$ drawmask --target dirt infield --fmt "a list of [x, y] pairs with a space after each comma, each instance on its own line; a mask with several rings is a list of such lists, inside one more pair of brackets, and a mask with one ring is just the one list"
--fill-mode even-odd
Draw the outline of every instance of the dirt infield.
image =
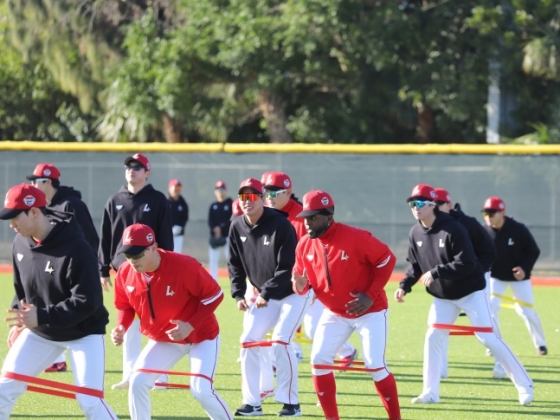
[[[532, 276], [532, 285], [537, 286], [560, 287], [560, 277], [548, 276]], [[7, 264], [0, 264], [0, 274], [8, 274], [12, 273], [12, 266]], [[403, 277], [403, 272], [396, 271], [392, 273], [390, 280], [392, 282], [396, 282], [400, 281]], [[219, 277], [228, 277], [227, 269], [222, 268], [218, 270]]]

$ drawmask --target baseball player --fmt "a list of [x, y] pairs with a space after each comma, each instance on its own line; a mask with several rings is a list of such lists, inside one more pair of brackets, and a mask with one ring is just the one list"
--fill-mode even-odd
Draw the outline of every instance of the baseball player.
[[500, 308], [500, 297], [494, 295], [504, 295], [508, 287], [511, 287], [515, 299], [526, 304], [515, 303], [515, 310], [524, 320], [530, 335], [539, 355], [547, 355], [547, 348], [543, 330], [539, 316], [532, 307], [534, 301], [530, 277], [534, 265], [539, 256], [540, 251], [532, 235], [525, 225], [505, 215], [506, 206], [501, 198], [493, 196], [486, 199], [482, 210], [487, 231], [493, 240], [497, 251], [497, 255], [491, 270], [490, 285], [492, 312], [497, 322]]
[[[229, 247], [230, 257], [228, 265], [232, 296], [237, 302], [238, 310], [247, 311], [240, 341], [242, 345], [241, 358], [243, 404], [234, 414], [244, 416], [258, 416], [263, 415], [260, 392], [260, 371], [259, 350], [251, 344], [261, 342], [268, 331], [273, 328], [272, 340], [276, 361], [277, 382], [276, 401], [284, 404], [277, 416], [296, 417], [301, 416], [298, 392], [298, 375], [297, 360], [290, 344], [311, 300], [309, 293], [301, 296], [294, 294], [291, 284], [291, 274], [295, 259], [296, 235], [293, 227], [284, 215], [277, 211], [264, 206], [262, 185], [260, 181], [250, 178], [242, 182], [239, 188], [239, 199], [244, 215], [233, 219], [229, 233]], [[246, 300], [247, 278], [259, 292], [254, 305], [250, 306]]]
[[[436, 195], [436, 203], [440, 211], [451, 215], [464, 226], [468, 233], [475, 254], [485, 273], [486, 286], [488, 286], [490, 275], [490, 269], [495, 258], [496, 254], [495, 248], [492, 240], [481, 224], [474, 218], [466, 215], [461, 209], [459, 203], [456, 203], [454, 207], [449, 192], [443, 188], [439, 187], [434, 188]], [[442, 349], [442, 378], [448, 378], [448, 369], [447, 352], [449, 337], [447, 337], [444, 342]], [[502, 379], [505, 374], [497, 373], [495, 369], [494, 377], [500, 376]]]
[[[72, 366], [75, 385], [103, 391], [105, 364], [104, 336], [109, 314], [104, 306], [101, 286], [96, 276], [97, 259], [94, 251], [86, 241], [72, 214], [49, 211], [45, 194], [34, 186], [21, 184], [9, 189], [0, 214], [0, 220], [10, 220], [10, 226], [16, 233], [13, 244], [13, 260], [15, 297], [6, 320], [11, 328], [8, 337], [9, 351], [4, 361], [0, 378], [0, 420], [8, 419], [17, 399], [27, 388], [27, 383], [5, 377], [6, 372], [35, 377], [52, 364], [57, 357], [68, 350]], [[103, 398], [77, 393], [76, 398], [86, 418], [94, 420], [118, 418]]]
[[227, 196], [227, 187], [226, 183], [222, 181], [217, 181], [214, 186], [214, 192], [217, 200], [210, 205], [208, 216], [208, 225], [210, 229], [209, 262], [209, 272], [216, 281], [218, 280], [218, 270], [220, 255], [223, 251], [226, 261], [229, 259], [228, 250], [228, 235], [230, 224], [230, 220], [232, 216], [232, 199]]
[[175, 178], [168, 183], [168, 195], [167, 199], [171, 209], [171, 218], [174, 246], [174, 252], [182, 253], [184, 240], [185, 228], [189, 218], [189, 208], [187, 203], [181, 194], [182, 188], [182, 184], [180, 180]]
[[[355, 330], [360, 335], [366, 368], [376, 370], [371, 373], [377, 391], [391, 420], [401, 419], [397, 388], [394, 377], [387, 368], [385, 357], [387, 330], [388, 303], [384, 288], [389, 279], [396, 262], [395, 257], [388, 247], [366, 231], [333, 221], [334, 203], [330, 194], [320, 190], [313, 190], [303, 196], [303, 211], [298, 214], [298, 218], [304, 218], [307, 234], [299, 242], [296, 251], [296, 263], [293, 273], [294, 290], [298, 293], [305, 293], [311, 285], [317, 297], [326, 307], [320, 319], [313, 342], [311, 359], [313, 365], [332, 365], [337, 351]], [[315, 389], [327, 420], [340, 420], [336, 398], [336, 386], [333, 371], [313, 366], [312, 370]]]
[[212, 420], [232, 420], [232, 415], [227, 405], [213, 387], [214, 374], [216, 369], [219, 350], [219, 326], [214, 312], [223, 299], [223, 291], [197, 260], [189, 256], [163, 250], [158, 248], [153, 230], [148, 225], [134, 224], [125, 229], [119, 251], [127, 260], [119, 268], [115, 281], [115, 293], [114, 300], [118, 313], [117, 327], [112, 330], [112, 340], [115, 345], [122, 344], [126, 329], [130, 327], [135, 316], [140, 317], [140, 331], [150, 339], [133, 366], [134, 372], [130, 377], [129, 396], [129, 410], [133, 420], [151, 419], [151, 407], [149, 393], [159, 374], [139, 371], [143, 369], [169, 371], [184, 355], [189, 355], [191, 370], [190, 390]]
[[[32, 174], [26, 177], [30, 181], [32, 185], [44, 192], [49, 203], [48, 207], [53, 210], [73, 213], [78, 224], [82, 230], [86, 240], [92, 247], [96, 251], [99, 245], [99, 238], [89, 211], [86, 204], [81, 199], [82, 193], [70, 187], [60, 185], [60, 177], [61, 173], [57, 167], [49, 163], [39, 163], [35, 168]], [[66, 358], [63, 352], [45, 372], [63, 372], [67, 370]]]
[[[124, 162], [127, 185], [122, 187], [119, 191], [108, 199], [102, 216], [100, 245], [98, 253], [101, 283], [106, 292], [112, 284], [109, 273], [111, 267], [116, 271], [125, 260], [124, 255], [116, 253], [125, 228], [135, 223], [142, 223], [148, 225], [154, 230], [158, 244], [162, 249], [172, 251], [174, 246], [170, 212], [168, 203], [164, 194], [154, 189], [152, 185], [147, 182], [151, 172], [151, 164], [146, 156], [137, 153], [126, 158]], [[121, 382], [113, 385], [112, 389], [128, 389], [128, 379], [131, 373], [131, 369], [141, 350], [141, 335], [139, 329], [139, 321], [135, 320], [132, 326], [128, 329], [123, 346], [123, 376]], [[161, 382], [167, 382], [164, 378]]]
[[[450, 325], [455, 322], [461, 310], [465, 311], [473, 327], [486, 328], [494, 326], [485, 289], [484, 269], [476, 257], [467, 231], [454, 217], [439, 211], [436, 202], [436, 194], [433, 188], [426, 184], [419, 184], [413, 188], [411, 196], [407, 199], [414, 217], [419, 222], [410, 229], [408, 255], [407, 259], [409, 263], [405, 276], [395, 294], [395, 299], [402, 303], [414, 284], [419, 281], [426, 287], [426, 291], [434, 297], [428, 316], [429, 327], [426, 334], [424, 351], [423, 386], [422, 394], [412, 399], [412, 403], [421, 404], [439, 403], [442, 357], [442, 343], [449, 334], [449, 330], [435, 328], [434, 324]], [[533, 383], [523, 366], [500, 336], [498, 330], [495, 328], [488, 332], [478, 330], [474, 333], [481, 343], [491, 350], [496, 359], [505, 369], [518, 391], [518, 398], [521, 405], [529, 404], [534, 398]]]

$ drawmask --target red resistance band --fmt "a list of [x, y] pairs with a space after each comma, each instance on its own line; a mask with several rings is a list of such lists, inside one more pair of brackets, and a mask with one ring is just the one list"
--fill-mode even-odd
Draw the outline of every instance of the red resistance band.
[[386, 369], [386, 367], [374, 368], [349, 367], [340, 366], [332, 365], [324, 365], [319, 364], [311, 366], [315, 369], [332, 370], [348, 371], [367, 372], [377, 372]]
[[439, 329], [450, 330], [450, 335], [472, 335], [476, 332], [493, 333], [493, 327], [482, 327], [466, 326], [447, 324], [434, 324], [430, 326], [435, 329]]
[[245, 342], [241, 344], [242, 348], [265, 347], [269, 347], [273, 345], [274, 344], [288, 345], [288, 343], [278, 340], [274, 340], [276, 341], [263, 341]]
[[[137, 372], [162, 374], [182, 376], [189, 376], [200, 377], [209, 380], [212, 384], [213, 382], [212, 378], [202, 374], [194, 373], [181, 372], [152, 369], [143, 368], [141, 369], [136, 369]], [[187, 387], [186, 385], [176, 384], [165, 384], [172, 387], [183, 388]], [[163, 383], [156, 383], [159, 385], [163, 385]]]
[[[90, 388], [77, 386], [69, 384], [34, 377], [10, 372], [2, 372], [1, 376], [11, 379], [23, 382], [31, 383], [48, 387], [55, 389], [51, 389], [29, 385], [27, 390], [61, 397], [75, 399], [77, 394], [83, 394], [104, 399], [104, 391]], [[64, 390], [64, 391], [57, 391], [57, 389]], [[72, 392], [63, 392], [65, 391], [70, 391]]]

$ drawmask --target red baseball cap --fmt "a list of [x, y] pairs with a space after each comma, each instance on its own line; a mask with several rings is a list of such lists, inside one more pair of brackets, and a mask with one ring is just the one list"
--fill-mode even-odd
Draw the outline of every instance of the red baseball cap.
[[127, 157], [124, 162], [125, 165], [128, 165], [130, 162], [135, 161], [139, 163], [147, 170], [151, 170], [151, 166], [149, 161], [147, 157], [142, 154], [138, 153], [132, 155]]
[[9, 189], [6, 195], [3, 209], [0, 210], [0, 219], [5, 220], [10, 220], [17, 216], [23, 211], [33, 208], [39, 208], [47, 206], [47, 201], [46, 196], [40, 189], [28, 184], [22, 183]]
[[247, 187], [251, 189], [254, 192], [260, 195], [264, 194], [263, 193], [263, 187], [261, 182], [260, 181], [253, 178], [249, 178], [241, 182], [238, 192], [238, 194], [240, 194], [242, 189]]
[[237, 197], [232, 203], [232, 216], [238, 216], [243, 214], [243, 212], [241, 208], [239, 199]]
[[270, 171], [266, 171], [268, 172], [264, 172], [261, 177], [261, 182], [264, 186], [266, 182], [266, 180], [269, 174], [274, 173]]
[[217, 181], [214, 186], [214, 189], [227, 189], [227, 187], [226, 183], [220, 180], [221, 181]]
[[32, 175], [26, 176], [26, 179], [30, 180], [34, 180], [42, 178], [45, 178], [58, 180], [60, 176], [60, 171], [53, 165], [49, 163], [39, 163], [35, 168]]
[[504, 211], [505, 209], [505, 202], [500, 198], [496, 196], [491, 196], [486, 199], [484, 203], [483, 208], [481, 211]]
[[169, 180], [168, 188], [172, 187], [173, 186], [182, 186], [182, 184], [180, 180], [176, 178]]
[[409, 202], [415, 200], [423, 200], [432, 201], [436, 200], [436, 193], [430, 185], [426, 184], [417, 184], [413, 189], [410, 196], [406, 201]]
[[155, 235], [153, 230], [148, 225], [137, 223], [127, 227], [123, 233], [121, 246], [118, 251], [118, 254], [125, 253], [132, 255], [137, 255], [141, 253], [155, 242]]
[[292, 184], [290, 177], [286, 174], [282, 172], [269, 172], [262, 175], [265, 181], [261, 181], [265, 189], [272, 191], [276, 191], [291, 188]]
[[317, 214], [330, 215], [334, 214], [334, 202], [331, 196], [327, 193], [321, 190], [313, 190], [303, 195], [303, 211], [299, 213], [296, 217], [307, 217], [312, 216]]
[[434, 190], [436, 194], [436, 201], [438, 204], [442, 204], [446, 203], [451, 202], [451, 197], [448, 191], [443, 188], [439, 187], [435, 187]]

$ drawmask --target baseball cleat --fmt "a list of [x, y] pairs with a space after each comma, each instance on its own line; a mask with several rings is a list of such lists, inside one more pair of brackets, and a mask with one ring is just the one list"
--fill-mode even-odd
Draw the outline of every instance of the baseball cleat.
[[496, 362], [494, 367], [492, 377], [495, 379], [503, 379], [505, 376], [506, 378], [506, 373], [503, 367], [500, 363]]
[[300, 417], [302, 414], [300, 407], [300, 404], [284, 404], [283, 409], [278, 412], [277, 416], [280, 417]]
[[45, 372], [51, 373], [52, 372], [66, 372], [67, 370], [67, 363], [65, 362], [60, 362], [58, 363], [53, 363], [52, 365], [45, 369]]
[[358, 350], [356, 349], [354, 349], [353, 353], [349, 356], [347, 356], [339, 359], [343, 363], [340, 363], [340, 366], [344, 368], [348, 368], [352, 366], [352, 362], [357, 358], [358, 354]]
[[422, 394], [417, 397], [413, 398], [410, 403], [417, 404], [434, 404], [439, 402], [439, 399], [434, 398], [434, 397], [429, 394]]
[[534, 394], [533, 387], [534, 386], [530, 385], [526, 387], [520, 386], [516, 388], [518, 389], [519, 403], [522, 405], [526, 405], [532, 402], [534, 398]]
[[129, 387], [129, 382], [128, 380], [124, 380], [120, 382], [113, 385], [112, 386], [111, 388], [114, 390], [121, 389], [128, 389]]
[[241, 416], [262, 416], [263, 414], [262, 407], [260, 406], [254, 406], [247, 404], [243, 404], [240, 408], [235, 411], [234, 415]]
[[542, 356], [544, 356], [548, 354], [548, 351], [546, 346], [539, 346], [538, 350], [538, 354]]

